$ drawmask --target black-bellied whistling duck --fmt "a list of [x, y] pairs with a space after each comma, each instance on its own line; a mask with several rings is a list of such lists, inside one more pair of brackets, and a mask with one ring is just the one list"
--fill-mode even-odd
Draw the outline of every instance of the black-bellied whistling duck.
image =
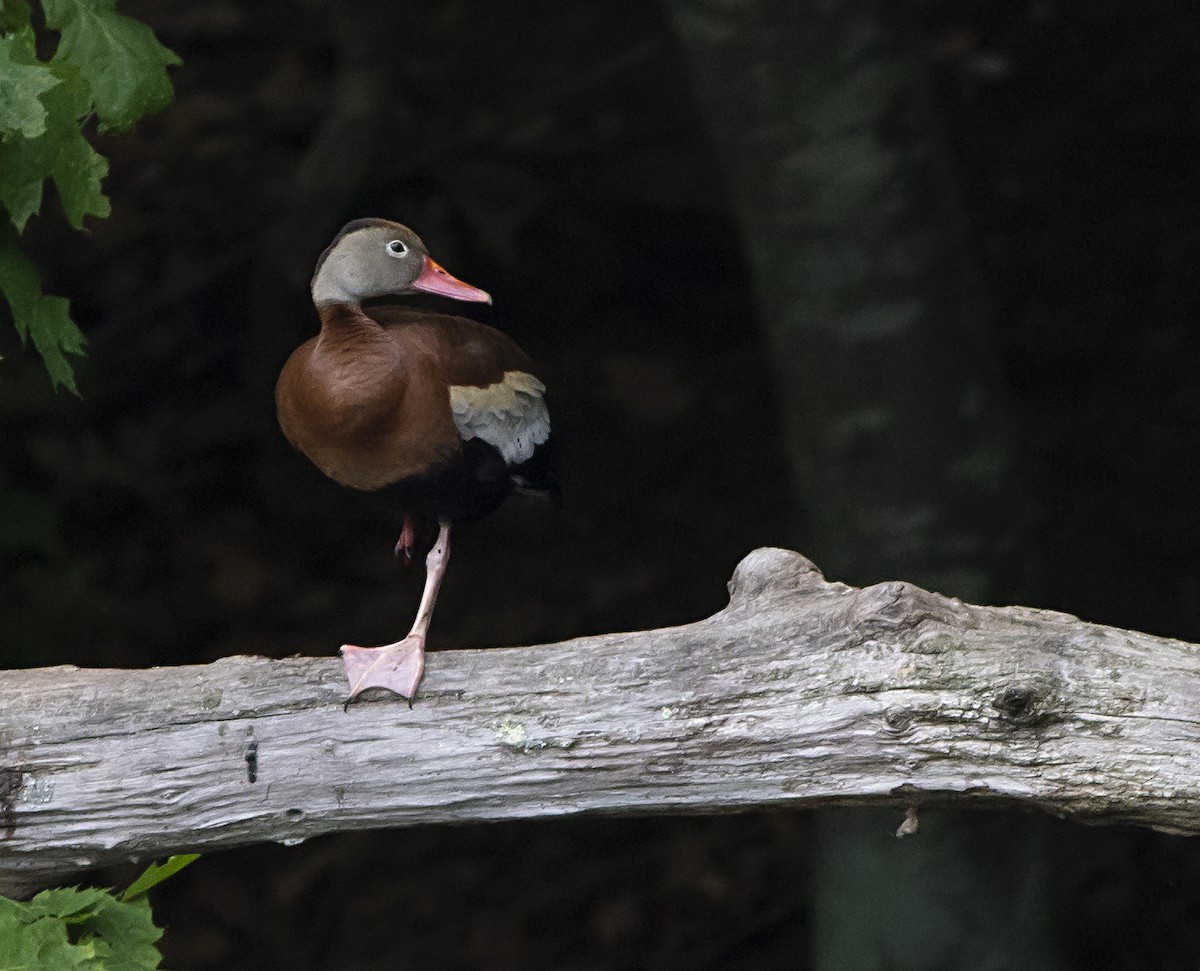
[[275, 390], [279, 421], [288, 440], [333, 480], [360, 491], [389, 490], [404, 518], [396, 552], [407, 557], [427, 548], [425, 587], [412, 629], [402, 641], [380, 647], [341, 647], [352, 699], [368, 687], [383, 687], [411, 700], [423, 675], [426, 634], [448, 560], [450, 524], [488, 514], [513, 490], [537, 491], [544, 486], [539, 457], [550, 436], [550, 422], [540, 382], [527, 355], [505, 334], [472, 320], [389, 304], [362, 306], [370, 298], [426, 292], [466, 301], [491, 303], [490, 295], [451, 276], [430, 257], [421, 239], [406, 226], [375, 218], [354, 220], [343, 227], [317, 262], [310, 290], [321, 321], [321, 332], [296, 350], [283, 368]]

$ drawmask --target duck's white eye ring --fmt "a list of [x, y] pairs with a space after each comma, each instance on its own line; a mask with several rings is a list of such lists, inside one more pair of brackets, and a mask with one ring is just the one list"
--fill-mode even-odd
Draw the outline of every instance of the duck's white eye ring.
[[389, 256], [397, 258], [405, 256], [408, 252], [408, 248], [404, 242], [397, 239], [393, 239], [386, 244], [386, 250]]

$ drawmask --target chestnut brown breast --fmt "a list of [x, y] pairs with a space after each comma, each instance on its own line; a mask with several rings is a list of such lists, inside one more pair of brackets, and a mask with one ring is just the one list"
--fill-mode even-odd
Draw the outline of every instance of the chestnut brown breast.
[[285, 365], [275, 391], [280, 424], [288, 440], [333, 480], [360, 490], [374, 490], [427, 474], [452, 461], [463, 443], [450, 406], [452, 386], [485, 387], [502, 382], [507, 371], [531, 371], [530, 361], [514, 342], [499, 331], [468, 319], [391, 305], [363, 308], [348, 303], [320, 306], [322, 332], [296, 350]]

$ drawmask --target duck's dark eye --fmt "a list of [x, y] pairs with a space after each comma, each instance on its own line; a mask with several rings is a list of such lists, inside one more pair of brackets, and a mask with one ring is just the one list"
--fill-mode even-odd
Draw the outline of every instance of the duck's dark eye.
[[389, 255], [395, 257], [401, 257], [407, 254], [408, 248], [405, 243], [399, 240], [391, 240], [386, 245], [386, 249]]

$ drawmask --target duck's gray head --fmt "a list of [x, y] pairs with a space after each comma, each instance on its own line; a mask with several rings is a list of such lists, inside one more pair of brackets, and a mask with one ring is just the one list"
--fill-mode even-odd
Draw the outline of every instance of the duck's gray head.
[[431, 258], [422, 240], [410, 229], [398, 223], [378, 218], [363, 218], [346, 224], [318, 259], [310, 288], [314, 303], [319, 306], [336, 303], [358, 303], [372, 297], [420, 292], [434, 293], [460, 300], [491, 303], [490, 295], [453, 277]]

